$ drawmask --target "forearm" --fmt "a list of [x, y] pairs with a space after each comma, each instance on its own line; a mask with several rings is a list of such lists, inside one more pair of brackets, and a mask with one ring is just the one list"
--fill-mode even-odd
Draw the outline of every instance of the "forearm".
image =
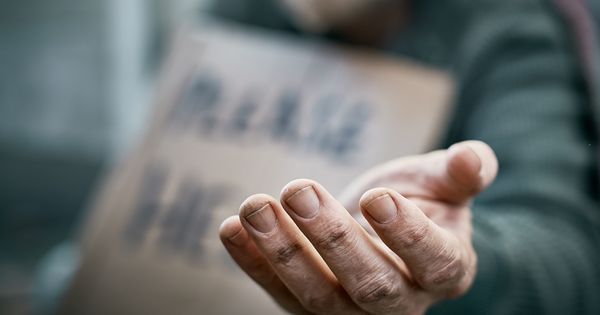
[[597, 250], [598, 239], [597, 232], [592, 225], [584, 222], [576, 222], [543, 213], [543, 209], [535, 209], [515, 206], [506, 208], [500, 207], [479, 208], [475, 210], [474, 225], [474, 244], [479, 257], [478, 272], [475, 282], [469, 293], [461, 299], [442, 303], [432, 310], [431, 314], [597, 314], [600, 310], [596, 292], [600, 289], [598, 267], [600, 261]]
[[448, 141], [453, 142], [465, 139], [480, 139], [491, 145], [499, 158], [500, 170], [496, 183], [480, 196], [474, 206], [474, 242], [479, 261], [477, 278], [470, 292], [461, 299], [441, 304], [431, 312], [437, 314], [596, 314], [600, 312], [600, 305], [597, 300], [600, 259], [597, 254], [599, 214], [598, 198], [595, 193], [598, 181], [596, 151], [598, 140], [591, 130], [590, 99], [586, 94], [574, 47], [559, 19], [542, 5], [530, 5], [521, 11], [503, 15], [494, 13], [480, 16], [474, 25], [486, 24], [486, 27], [465, 31], [464, 47], [471, 47], [460, 54], [463, 58], [457, 67], [461, 85], [457, 113]]

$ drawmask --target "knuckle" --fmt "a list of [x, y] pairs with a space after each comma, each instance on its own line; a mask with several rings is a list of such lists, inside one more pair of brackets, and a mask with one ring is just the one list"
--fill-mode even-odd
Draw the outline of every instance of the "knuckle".
[[245, 268], [249, 276], [254, 279], [260, 283], [270, 280], [273, 275], [272, 271], [264, 262], [260, 261], [256, 261], [251, 263]]
[[406, 229], [398, 240], [403, 248], [408, 249], [417, 247], [424, 242], [425, 242], [429, 234], [429, 228], [425, 225], [421, 224], [419, 225], [411, 226], [406, 228]]
[[296, 242], [291, 244], [283, 246], [279, 248], [275, 251], [274, 257], [274, 261], [276, 264], [280, 264], [287, 265], [302, 249], [302, 245]]
[[[368, 281], [358, 287], [352, 294], [353, 297], [357, 303], [365, 305], [378, 304], [384, 304], [387, 306], [395, 305], [401, 296], [401, 290], [398, 281], [392, 277], [388, 276], [384, 276], [377, 279]], [[393, 301], [395, 303], [389, 303]]]
[[322, 236], [318, 237], [316, 240], [315, 245], [319, 248], [326, 251], [334, 251], [347, 248], [351, 244], [352, 240], [352, 229], [350, 225], [345, 223], [336, 223], [324, 232]]
[[440, 267], [425, 273], [423, 277], [423, 283], [428, 287], [440, 288], [445, 290], [456, 289], [458, 285], [464, 277], [466, 269], [460, 256], [454, 253], [454, 254], [448, 256], [442, 264], [439, 264]]
[[318, 314], [326, 314], [330, 310], [333, 303], [333, 297], [329, 294], [316, 294], [308, 292], [300, 299], [303, 306], [309, 311]]

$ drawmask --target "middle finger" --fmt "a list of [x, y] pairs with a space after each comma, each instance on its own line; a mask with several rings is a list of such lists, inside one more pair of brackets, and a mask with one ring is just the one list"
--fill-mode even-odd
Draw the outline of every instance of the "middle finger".
[[294, 180], [283, 189], [281, 196], [281, 203], [295, 223], [314, 246], [354, 301], [364, 309], [371, 313], [383, 314], [393, 312], [408, 313], [414, 311], [413, 306], [421, 304], [414, 300], [419, 298], [413, 294], [409, 280], [400, 270], [397, 257], [390, 256], [378, 246], [368, 234], [341, 205], [319, 184], [310, 180]]

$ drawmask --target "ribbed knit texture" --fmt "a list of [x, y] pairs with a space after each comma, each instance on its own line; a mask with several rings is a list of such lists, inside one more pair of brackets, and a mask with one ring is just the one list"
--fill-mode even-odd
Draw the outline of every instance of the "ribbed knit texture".
[[[598, 141], [592, 111], [594, 107], [578, 60], [574, 37], [551, 1], [537, 0], [455, 0], [449, 1], [417, 0], [413, 2], [410, 25], [389, 39], [383, 48], [451, 71], [459, 82], [453, 117], [443, 146], [466, 139], [480, 139], [491, 145], [499, 158], [500, 172], [496, 181], [474, 204], [474, 242], [479, 259], [478, 274], [473, 288], [462, 298], [441, 303], [432, 310], [433, 314], [600, 314], [600, 209], [598, 191]], [[241, 7], [250, 0], [221, 0], [217, 13], [245, 22], [291, 30], [290, 24], [272, 2], [262, 0], [262, 5]]]
[[579, 65], [572, 36], [550, 3], [541, 1], [514, 1], [484, 5], [483, 1], [471, 13], [472, 24], [466, 24], [454, 55], [454, 70], [461, 83], [455, 113], [448, 135], [447, 144], [466, 139], [480, 139], [491, 145], [499, 158], [500, 172], [495, 184], [477, 199], [474, 208], [474, 242], [480, 259], [478, 276], [475, 284], [468, 295], [454, 302], [443, 303], [432, 313], [513, 314], [600, 314], [600, 236], [600, 210], [597, 193], [597, 139], [593, 125], [591, 98], [583, 81], [583, 72]]

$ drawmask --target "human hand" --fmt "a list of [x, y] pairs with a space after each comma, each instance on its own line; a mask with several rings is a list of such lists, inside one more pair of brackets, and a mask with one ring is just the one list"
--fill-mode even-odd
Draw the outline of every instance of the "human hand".
[[316, 31], [324, 31], [332, 27], [347, 23], [354, 18], [370, 8], [386, 2], [381, 0], [280, 0], [281, 4], [289, 10], [300, 24], [306, 29]]
[[[282, 307], [293, 313], [342, 314], [422, 314], [437, 301], [462, 295], [469, 289], [476, 273], [476, 258], [471, 239], [471, 216], [469, 205], [473, 197], [492, 182], [497, 172], [497, 162], [493, 151], [485, 144], [474, 140], [453, 145], [450, 149], [395, 160], [374, 168], [351, 184], [342, 198], [348, 202], [348, 208], [331, 196], [320, 184], [310, 180], [296, 180], [286, 185], [281, 194], [281, 202], [262, 194], [251, 196], [242, 204], [239, 215], [227, 219], [220, 228], [221, 239], [229, 253], [242, 269], [271, 295]], [[360, 210], [374, 234], [369, 234], [349, 212]]]

